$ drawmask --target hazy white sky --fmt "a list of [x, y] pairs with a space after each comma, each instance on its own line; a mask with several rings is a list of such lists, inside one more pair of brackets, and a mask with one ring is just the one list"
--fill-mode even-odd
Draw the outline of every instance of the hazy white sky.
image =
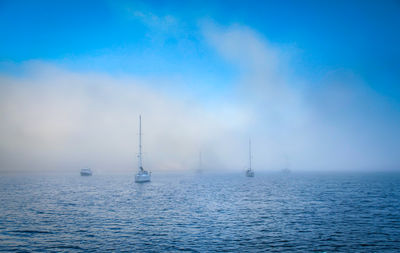
[[[137, 56], [119, 49], [110, 49], [99, 54], [65, 57], [57, 60], [35, 59], [19, 62], [3, 61], [0, 79], [0, 171], [75, 171], [87, 166], [99, 171], [136, 171], [138, 115], [142, 114], [143, 124], [144, 166], [152, 171], [194, 171], [198, 163], [198, 153], [202, 151], [204, 168], [211, 170], [243, 170], [247, 164], [247, 142], [252, 137], [254, 169], [259, 171], [280, 170], [289, 162], [292, 170], [398, 170], [400, 163], [400, 135], [398, 128], [400, 121], [400, 112], [390, 99], [371, 88], [361, 76], [346, 68], [332, 68], [325, 71], [317, 78], [305, 78], [296, 64], [299, 53], [295, 46], [270, 42], [267, 37], [248, 26], [240, 24], [221, 25], [210, 19], [199, 20], [197, 28], [188, 30], [184, 23], [172, 15], [158, 16], [150, 12], [131, 11], [132, 18], [144, 24], [153, 43], [166, 45], [172, 39], [180, 52], [198, 51], [199, 61], [206, 61], [210, 55], [219, 59], [213, 66], [223, 64], [210, 74], [210, 69], [187, 70], [185, 58], [171, 62], [184, 70], [180, 76], [176, 71], [135, 73], [121, 71], [111, 72], [86, 66], [112, 61], [127, 64]], [[202, 43], [193, 46], [190, 35], [197, 36]], [[157, 65], [169, 60], [155, 58], [150, 63]], [[154, 44], [150, 44], [146, 50], [150, 52]], [[202, 54], [207, 50], [214, 54]], [[142, 64], [150, 64], [146, 59]]]

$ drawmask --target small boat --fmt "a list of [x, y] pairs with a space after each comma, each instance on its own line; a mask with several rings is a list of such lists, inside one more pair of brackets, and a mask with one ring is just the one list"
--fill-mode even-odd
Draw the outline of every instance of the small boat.
[[83, 176], [92, 176], [92, 170], [89, 168], [83, 168], [82, 170], [81, 168], [80, 175]]
[[290, 174], [291, 172], [290, 167], [289, 169], [290, 165], [289, 160], [287, 156], [285, 156], [285, 167], [280, 171], [284, 174]]
[[249, 177], [254, 177], [254, 171], [249, 168], [249, 169], [246, 170], [246, 176]]
[[138, 172], [135, 176], [135, 182], [138, 183], [150, 182], [151, 178], [151, 172], [147, 171], [143, 169], [142, 160], [142, 146], [141, 141], [142, 136], [141, 129], [141, 116], [139, 116], [139, 144], [138, 163], [139, 170]]
[[249, 177], [254, 177], [254, 171], [252, 170], [251, 163], [252, 156], [251, 153], [251, 140], [249, 140], [249, 166], [247, 170], [246, 168], [246, 176]]

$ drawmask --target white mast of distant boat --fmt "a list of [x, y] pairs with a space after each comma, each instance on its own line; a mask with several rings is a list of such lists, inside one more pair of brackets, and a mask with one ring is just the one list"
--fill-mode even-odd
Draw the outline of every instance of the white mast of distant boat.
[[254, 177], [254, 171], [252, 170], [251, 161], [252, 163], [251, 147], [251, 139], [249, 139], [249, 167], [246, 171], [246, 176], [249, 177]]
[[149, 172], [143, 169], [142, 162], [142, 146], [141, 142], [142, 142], [141, 123], [141, 115], [139, 115], [139, 143], [138, 162], [138, 166], [139, 170], [137, 174], [135, 176], [135, 182], [139, 183], [148, 182], [150, 181], [151, 177], [151, 172]]

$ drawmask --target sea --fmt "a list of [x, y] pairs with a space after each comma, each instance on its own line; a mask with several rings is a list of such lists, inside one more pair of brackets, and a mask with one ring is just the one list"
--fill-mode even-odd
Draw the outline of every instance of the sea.
[[103, 174], [94, 172], [94, 176], [82, 177], [78, 172], [71, 174], [0, 174], [0, 251], [9, 252], [240, 252], [400, 252], [400, 173], [269, 173], [256, 172], [255, 178], [246, 178], [243, 173], [205, 173], [201, 174], [153, 173], [152, 182], [140, 184], [134, 183], [134, 172], [125, 174]]

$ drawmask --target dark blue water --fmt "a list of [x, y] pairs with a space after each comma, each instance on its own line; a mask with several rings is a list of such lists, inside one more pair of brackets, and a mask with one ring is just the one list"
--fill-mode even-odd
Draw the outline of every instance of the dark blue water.
[[255, 252], [260, 251], [375, 252], [400, 251], [400, 174], [259, 174], [254, 178], [247, 178], [240, 174], [214, 175], [180, 175], [154, 174], [152, 183], [145, 184], [134, 184], [132, 175], [95, 175], [91, 177], [82, 177], [78, 175], [0, 175], [0, 250], [5, 251], [131, 251], [184, 251], [203, 252], [226, 251]]

